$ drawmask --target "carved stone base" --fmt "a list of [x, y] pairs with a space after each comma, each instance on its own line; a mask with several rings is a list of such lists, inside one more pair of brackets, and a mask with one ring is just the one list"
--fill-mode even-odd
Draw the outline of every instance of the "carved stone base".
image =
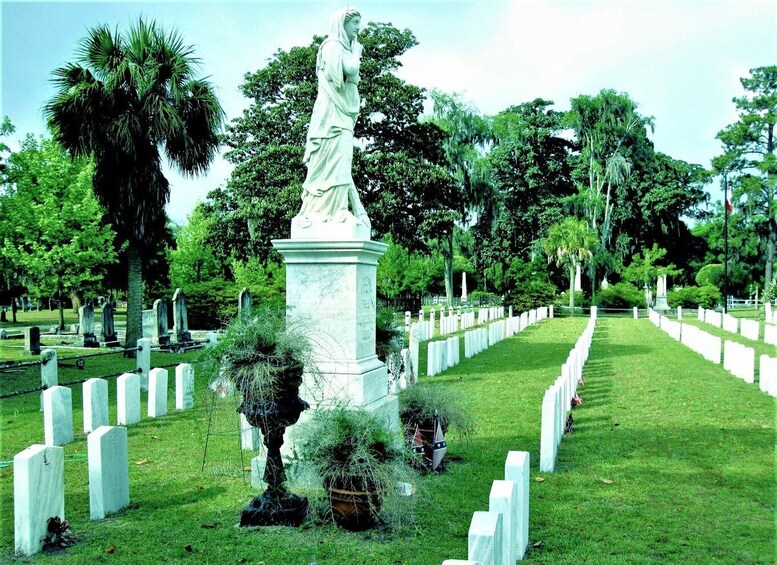
[[95, 334], [85, 334], [79, 337], [76, 341], [76, 346], [88, 348], [98, 348], [99, 344], [97, 338]]
[[272, 495], [267, 491], [260, 496], [255, 497], [242, 513], [240, 527], [253, 526], [287, 526], [298, 527], [304, 520], [307, 514], [308, 506], [307, 498], [288, 493], [280, 497]]

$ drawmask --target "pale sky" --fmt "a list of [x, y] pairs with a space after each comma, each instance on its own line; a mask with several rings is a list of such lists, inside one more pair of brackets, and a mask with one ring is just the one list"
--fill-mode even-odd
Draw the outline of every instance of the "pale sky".
[[[389, 22], [400, 29], [409, 28], [420, 42], [403, 57], [399, 77], [421, 87], [457, 92], [484, 113], [492, 115], [510, 106], [540, 97], [554, 101], [556, 110], [568, 110], [570, 98], [610, 88], [627, 93], [639, 104], [639, 112], [655, 117], [655, 148], [675, 158], [707, 166], [720, 149], [715, 133], [737, 118], [731, 98], [743, 94], [739, 80], [752, 67], [777, 64], [777, 2], [762, 0], [631, 0], [443, 1], [355, 2], [364, 22]], [[216, 87], [229, 120], [240, 115], [248, 102], [237, 90], [245, 74], [263, 67], [276, 50], [309, 44], [314, 34], [327, 34], [329, 14], [343, 5], [341, 1], [301, 2], [41, 2], [0, 0], [2, 39], [1, 114], [9, 115], [18, 130], [9, 145], [16, 147], [24, 134], [46, 132], [41, 108], [52, 95], [51, 70], [72, 60], [78, 42], [90, 27], [104, 23], [122, 28], [140, 15], [155, 19], [163, 28], [177, 28], [186, 43], [194, 45], [203, 62], [202, 71]], [[232, 166], [218, 158], [207, 176], [188, 180], [170, 172], [172, 194], [167, 214], [181, 224], [199, 200], [203, 200], [211, 189], [225, 184]], [[719, 198], [717, 187], [711, 187], [713, 198]]]

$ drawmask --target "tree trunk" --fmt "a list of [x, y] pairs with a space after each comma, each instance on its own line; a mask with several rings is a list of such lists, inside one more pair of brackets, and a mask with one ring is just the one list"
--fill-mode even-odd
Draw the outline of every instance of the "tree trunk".
[[452, 307], [453, 303], [453, 234], [452, 231], [450, 235], [446, 236], [443, 250], [444, 262], [444, 272], [445, 286], [447, 305]]
[[[142, 261], [141, 252], [137, 243], [130, 241], [128, 248], [128, 278], [127, 303], [125, 348], [132, 348], [136, 347], [138, 339], [142, 338]], [[126, 351], [124, 356], [134, 358], [136, 355], [136, 351]]]
[[12, 297], [11, 305], [12, 315], [12, 321], [15, 325], [17, 322], [17, 309], [16, 296]]
[[767, 211], [767, 219], [768, 231], [766, 249], [765, 274], [764, 289], [774, 280], [774, 271], [775, 249], [777, 242], [777, 219], [774, 214], [774, 191], [768, 194]]
[[572, 311], [572, 315], [574, 315], [574, 305], [575, 283], [576, 269], [576, 265], [572, 265], [570, 268], [570, 277], [569, 300], [569, 306]]
[[60, 320], [59, 325], [60, 330], [64, 331], [65, 328], [64, 315], [63, 294], [61, 280], [58, 280], [57, 288], [58, 292], [59, 304], [58, 303], [59, 317]]

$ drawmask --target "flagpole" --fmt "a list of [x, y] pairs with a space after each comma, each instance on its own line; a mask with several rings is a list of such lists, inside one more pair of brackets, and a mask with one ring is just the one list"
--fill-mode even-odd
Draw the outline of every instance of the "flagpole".
[[724, 291], [723, 312], [727, 314], [728, 288], [728, 217], [729, 213], [728, 202], [728, 189], [727, 174], [724, 172], [724, 200], [723, 204], [724, 210]]

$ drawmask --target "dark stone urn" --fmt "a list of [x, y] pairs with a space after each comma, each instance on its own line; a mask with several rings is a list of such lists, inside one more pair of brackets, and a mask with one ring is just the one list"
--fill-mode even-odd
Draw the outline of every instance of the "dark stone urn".
[[301, 413], [310, 406], [298, 396], [300, 386], [302, 382], [303, 366], [298, 366], [272, 368], [277, 373], [272, 395], [254, 395], [244, 389], [243, 401], [238, 409], [238, 413], [243, 413], [250, 424], [260, 429], [263, 436], [263, 442], [267, 450], [267, 456], [263, 479], [267, 486], [264, 493], [254, 498], [250, 504], [242, 512], [240, 526], [269, 526], [274, 525], [299, 526], [305, 518], [308, 510], [308, 500], [287, 491], [284, 485], [286, 477], [280, 450], [282, 445], [285, 429], [297, 422]]

